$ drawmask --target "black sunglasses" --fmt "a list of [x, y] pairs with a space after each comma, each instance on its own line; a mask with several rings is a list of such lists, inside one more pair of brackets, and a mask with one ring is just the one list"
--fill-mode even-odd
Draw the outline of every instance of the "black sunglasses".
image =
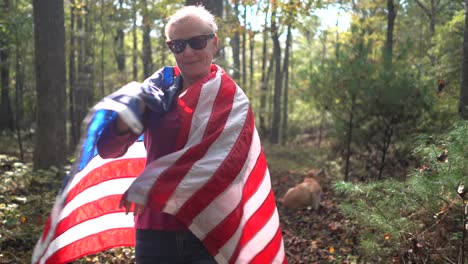
[[207, 40], [213, 38], [216, 34], [212, 33], [210, 34], [195, 36], [189, 39], [171, 40], [166, 42], [166, 43], [169, 48], [174, 54], [178, 54], [184, 51], [186, 47], [187, 44], [189, 44], [191, 48], [196, 50], [200, 50], [204, 49], [207, 45]]

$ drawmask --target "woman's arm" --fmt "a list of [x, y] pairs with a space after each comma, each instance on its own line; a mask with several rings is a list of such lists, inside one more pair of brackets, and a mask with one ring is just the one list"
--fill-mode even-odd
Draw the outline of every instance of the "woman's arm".
[[99, 155], [103, 158], [116, 158], [121, 156], [125, 154], [128, 148], [138, 139], [139, 135], [133, 133], [125, 122], [119, 117], [112, 123], [114, 124], [109, 124], [104, 130], [98, 140], [97, 144], [97, 148]]

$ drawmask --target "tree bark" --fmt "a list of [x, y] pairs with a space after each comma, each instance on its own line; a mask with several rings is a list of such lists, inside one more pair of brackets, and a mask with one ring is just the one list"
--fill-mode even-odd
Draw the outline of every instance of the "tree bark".
[[240, 56], [240, 33], [239, 35], [240, 26], [238, 18], [239, 14], [238, 7], [238, 0], [235, 0], [234, 4], [233, 31], [233, 35], [231, 39], [230, 44], [232, 49], [233, 59], [233, 72], [232, 76], [233, 78], [236, 82], [240, 82], [240, 71], [241, 67]]
[[79, 124], [77, 124], [75, 116], [74, 100], [75, 90], [75, 77], [76, 69], [75, 62], [76, 58], [75, 54], [76, 50], [75, 39], [75, 0], [70, 0], [70, 27], [69, 62], [68, 78], [69, 88], [68, 99], [68, 103], [70, 126], [70, 134], [71, 138], [69, 143], [70, 149], [78, 143], [78, 136], [77, 131], [79, 131]]
[[270, 140], [271, 143], [275, 144], [279, 143], [280, 135], [281, 113], [281, 103], [282, 83], [281, 60], [281, 49], [279, 39], [279, 35], [277, 25], [276, 9], [274, 6], [272, 10], [271, 22], [271, 26], [273, 46], [273, 54], [275, 62], [275, 79], [274, 90], [273, 109], [273, 113], [272, 128]]
[[143, 72], [144, 78], [148, 78], [153, 72], [154, 69], [152, 55], [151, 40], [150, 35], [152, 28], [152, 20], [150, 19], [146, 0], [142, 0], [143, 20], [142, 28], [143, 34], [143, 41], [142, 45], [143, 53], [142, 57], [143, 67]]
[[[25, 82], [25, 65], [23, 53], [25, 48], [22, 45], [19, 34], [20, 34], [18, 25], [15, 25], [15, 51], [16, 55], [15, 70], [16, 74], [15, 75], [15, 124], [18, 146], [21, 161], [25, 163], [24, 156], [23, 138], [21, 132], [23, 128], [23, 115], [24, 111], [23, 94]], [[18, 10], [17, 2], [14, 10]]]
[[138, 54], [137, 37], [137, 4], [134, 0], [132, 3], [132, 18], [133, 22], [132, 27], [133, 47], [132, 54], [132, 76], [133, 80], [137, 80], [138, 78], [138, 59], [137, 52]]
[[387, 19], [387, 34], [384, 53], [384, 64], [386, 69], [387, 69], [391, 68], [393, 55], [393, 39], [394, 25], [397, 13], [393, 0], [387, 0], [387, 10], [388, 14]]
[[461, 80], [461, 84], [459, 100], [459, 114], [463, 119], [468, 120], [468, 0], [465, 0], [465, 26], [464, 33], [463, 50]]
[[286, 143], [288, 136], [288, 104], [289, 74], [289, 63], [290, 53], [292, 42], [292, 26], [288, 25], [285, 51], [283, 67], [284, 84], [283, 95], [283, 104], [282, 119], [283, 119], [281, 132], [281, 142], [283, 145]]
[[265, 27], [263, 31], [262, 54], [262, 65], [260, 85], [260, 103], [259, 120], [259, 124], [261, 135], [265, 136], [267, 132], [266, 123], [266, 107], [268, 87], [267, 84], [267, 73], [266, 69], [267, 63], [267, 49], [268, 31], [267, 27], [268, 19], [268, 15], [269, 1], [268, 3], [267, 9], [265, 12], [265, 17], [264, 24], [265, 22]]
[[[0, 130], [7, 129], [13, 130], [14, 126], [10, 94], [10, 54], [11, 52], [9, 40], [11, 39], [8, 35], [8, 29], [7, 32], [2, 32], [0, 38], [0, 76], [1, 90], [0, 113]], [[4, 9], [7, 14], [11, 11], [11, 5], [10, 0], [4, 0]]]
[[248, 90], [246, 86], [247, 70], [247, 66], [246, 68], [247, 62], [246, 53], [247, 49], [246, 45], [247, 37], [247, 30], [246, 26], [247, 16], [247, 5], [244, 6], [244, 11], [243, 16], [244, 26], [239, 28], [242, 30], [242, 81], [241, 85], [247, 95]]
[[64, 9], [64, 1], [60, 0], [33, 0], [34, 33], [35, 47], [35, 59], [37, 102], [37, 127], [33, 161], [34, 169], [47, 169], [53, 165], [61, 169], [66, 159], [66, 121], [65, 89], [66, 85], [65, 48]]
[[[90, 109], [94, 103], [94, 50], [92, 47], [94, 40], [94, 28], [91, 15], [93, 11], [92, 7], [89, 3], [85, 5], [86, 11], [78, 17], [78, 30], [82, 33], [78, 39], [79, 43], [78, 48], [79, 48], [78, 57], [78, 68], [76, 80], [74, 101], [76, 134], [78, 139], [80, 138], [81, 128], [81, 124]], [[71, 147], [74, 149], [75, 145]]]
[[[125, 35], [123, 26], [118, 26], [116, 30], [116, 32], [114, 36], [114, 45], [115, 43], [114, 49], [115, 57], [117, 65], [117, 68], [120, 74], [119, 75], [122, 80], [120, 81], [125, 82], [126, 82], [126, 78], [124, 73], [126, 66], [125, 68], [126, 61], [125, 56], [124, 41]], [[123, 6], [124, 2], [123, 0], [119, 0], [119, 5], [117, 9], [116, 7], [116, 14], [117, 12], [116, 18], [117, 25], [118, 24], [123, 22]]]

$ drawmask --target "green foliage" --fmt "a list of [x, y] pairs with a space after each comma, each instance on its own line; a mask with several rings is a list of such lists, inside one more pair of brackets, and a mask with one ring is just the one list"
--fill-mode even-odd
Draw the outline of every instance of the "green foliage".
[[12, 263], [24, 263], [24, 259], [29, 259], [32, 253], [32, 250], [43, 229], [44, 224], [55, 197], [56, 193], [49, 190], [59, 190], [61, 180], [57, 170], [42, 171], [32, 172], [31, 164], [25, 164], [15, 160], [12, 156], [0, 155], [0, 222], [2, 227], [0, 230], [0, 259]]
[[369, 183], [354, 183], [337, 182], [334, 187], [345, 198], [341, 208], [344, 214], [355, 221], [362, 229], [360, 241], [361, 252], [364, 259], [373, 263], [391, 259], [396, 256], [406, 261], [415, 260], [419, 258], [426, 258], [427, 263], [445, 263], [440, 259], [449, 259], [456, 260], [461, 236], [461, 207], [463, 203], [456, 193], [456, 189], [460, 183], [468, 183], [468, 172], [466, 168], [466, 159], [468, 135], [468, 123], [460, 121], [455, 124], [450, 132], [439, 136], [418, 136], [413, 153], [419, 162], [417, 169], [410, 173], [409, 178], [405, 181], [388, 180]]

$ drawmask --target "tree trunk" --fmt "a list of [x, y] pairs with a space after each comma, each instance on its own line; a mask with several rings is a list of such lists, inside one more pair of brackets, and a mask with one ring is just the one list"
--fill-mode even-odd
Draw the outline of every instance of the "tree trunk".
[[391, 68], [393, 55], [393, 39], [394, 25], [397, 13], [393, 0], [387, 0], [387, 10], [388, 14], [387, 21], [387, 36], [385, 45], [384, 56], [384, 65], [387, 70]]
[[84, 33], [79, 36], [78, 68], [77, 78], [75, 88], [75, 100], [74, 105], [75, 107], [76, 129], [77, 138], [80, 138], [81, 123], [94, 103], [94, 63], [93, 65], [94, 57], [94, 49], [92, 48], [94, 32], [94, 29], [91, 17], [92, 11], [89, 4], [85, 6], [88, 10], [78, 18], [78, 30]]
[[70, 0], [71, 5], [70, 6], [70, 33], [69, 56], [69, 67], [68, 76], [69, 76], [68, 80], [69, 84], [68, 103], [69, 103], [68, 107], [69, 111], [70, 127], [70, 134], [71, 138], [69, 143], [70, 149], [78, 143], [78, 137], [77, 130], [79, 133], [79, 126], [76, 121], [75, 114], [74, 96], [75, 94], [75, 75], [76, 71], [75, 62], [76, 58], [75, 57], [76, 48], [75, 43], [75, 0]]
[[275, 77], [273, 107], [273, 112], [272, 129], [271, 133], [270, 142], [275, 144], [279, 143], [280, 134], [281, 114], [281, 104], [282, 82], [281, 59], [281, 48], [280, 46], [278, 30], [276, 22], [277, 19], [276, 14], [276, 9], [274, 6], [271, 18], [271, 26], [273, 46], [273, 54], [275, 62]]
[[261, 135], [265, 136], [267, 132], [266, 123], [266, 108], [268, 88], [267, 83], [267, 73], [266, 69], [267, 63], [267, 51], [268, 29], [267, 30], [268, 16], [269, 2], [268, 0], [264, 21], [265, 27], [263, 31], [262, 58], [262, 65], [260, 87], [260, 103], [259, 120], [259, 124]]
[[66, 124], [66, 106], [65, 102], [66, 94], [65, 40], [64, 17], [64, 1], [58, 0], [33, 0], [34, 28], [35, 53], [36, 86], [37, 96], [37, 127], [33, 161], [34, 165], [34, 169], [47, 169], [53, 165], [61, 169], [66, 159]]
[[283, 119], [281, 132], [281, 142], [283, 145], [286, 143], [288, 136], [288, 100], [289, 78], [289, 63], [290, 53], [292, 42], [292, 26], [288, 25], [285, 51], [283, 67], [284, 84], [283, 97], [283, 110], [282, 119]]
[[255, 37], [255, 33], [251, 29], [249, 32], [249, 61], [249, 89], [251, 89], [253, 93], [253, 90], [254, 84], [253, 86], [254, 80], [254, 71], [255, 73], [254, 66], [254, 53], [255, 45], [254, 47], [255, 41], [254, 42]]
[[239, 14], [238, 7], [238, 0], [235, 0], [234, 7], [233, 35], [231, 39], [230, 44], [232, 48], [233, 60], [233, 72], [232, 76], [235, 81], [238, 82], [240, 81], [240, 70], [241, 66], [240, 59], [240, 38], [239, 31], [240, 27], [238, 18]]
[[105, 55], [105, 45], [106, 33], [107, 31], [105, 27], [104, 18], [104, 14], [105, 4], [104, 0], [101, 0], [100, 5], [101, 3], [100, 18], [100, 22], [102, 33], [101, 40], [100, 45], [101, 43], [100, 50], [100, 90], [101, 94], [100, 98], [104, 97], [106, 95], [105, 86], [105, 61], [104, 63]]
[[[1, 90], [0, 113], [0, 130], [7, 129], [13, 130], [13, 118], [11, 102], [10, 93], [10, 46], [9, 40], [12, 39], [8, 36], [8, 32], [2, 32], [0, 38], [0, 68]], [[4, 0], [4, 9], [7, 14], [11, 11], [11, 7], [10, 0]]]
[[137, 4], [136, 2], [132, 2], [132, 18], [133, 22], [132, 29], [133, 45], [132, 56], [132, 76], [133, 80], [137, 80], [138, 78], [138, 59], [137, 52], [138, 54], [137, 37]]
[[[23, 101], [23, 95], [25, 80], [25, 71], [24, 69], [25, 65], [23, 53], [23, 47], [20, 39], [18, 25], [15, 25], [15, 49], [16, 53], [15, 72], [16, 72], [15, 77], [15, 123], [17, 139], [19, 152], [21, 161], [25, 163], [24, 156], [24, 152], [22, 136], [21, 131], [23, 128], [23, 110], [24, 106]], [[15, 10], [19, 10], [17, 6], [15, 6]]]
[[243, 19], [244, 23], [244, 27], [241, 28], [242, 32], [242, 84], [241, 84], [246, 94], [248, 90], [246, 86], [246, 80], [247, 74], [246, 63], [247, 59], [246, 56], [246, 50], [247, 50], [246, 46], [247, 34], [246, 26], [247, 16], [247, 7], [245, 4], [244, 8]]
[[459, 114], [463, 119], [468, 120], [468, 0], [465, 0], [465, 24], [464, 33], [463, 50], [461, 80], [461, 86], [459, 100]]
[[124, 27], [119, 24], [123, 23], [123, 6], [124, 2], [123, 0], [119, 0], [119, 5], [116, 11], [116, 21], [117, 25], [119, 25], [116, 30], [116, 32], [114, 36], [114, 50], [117, 67], [122, 82], [126, 82], [125, 66], [126, 62], [125, 56], [124, 39], [125, 38]]
[[152, 74], [154, 69], [152, 55], [151, 40], [150, 35], [152, 28], [152, 23], [153, 25], [151, 18], [150, 19], [149, 14], [147, 6], [147, 2], [148, 1], [144, 0], [142, 1], [143, 19], [142, 29], [143, 33], [143, 41], [142, 45], [143, 51], [142, 59], [143, 65], [143, 78], [147, 78]]
[[354, 112], [356, 105], [356, 96], [354, 93], [351, 98], [351, 108], [349, 114], [348, 125], [348, 129], [346, 135], [346, 149], [345, 164], [344, 181], [349, 181], [349, 175], [351, 164], [350, 166], [351, 155], [352, 157], [351, 148], [351, 143], [353, 138], [354, 118]]

